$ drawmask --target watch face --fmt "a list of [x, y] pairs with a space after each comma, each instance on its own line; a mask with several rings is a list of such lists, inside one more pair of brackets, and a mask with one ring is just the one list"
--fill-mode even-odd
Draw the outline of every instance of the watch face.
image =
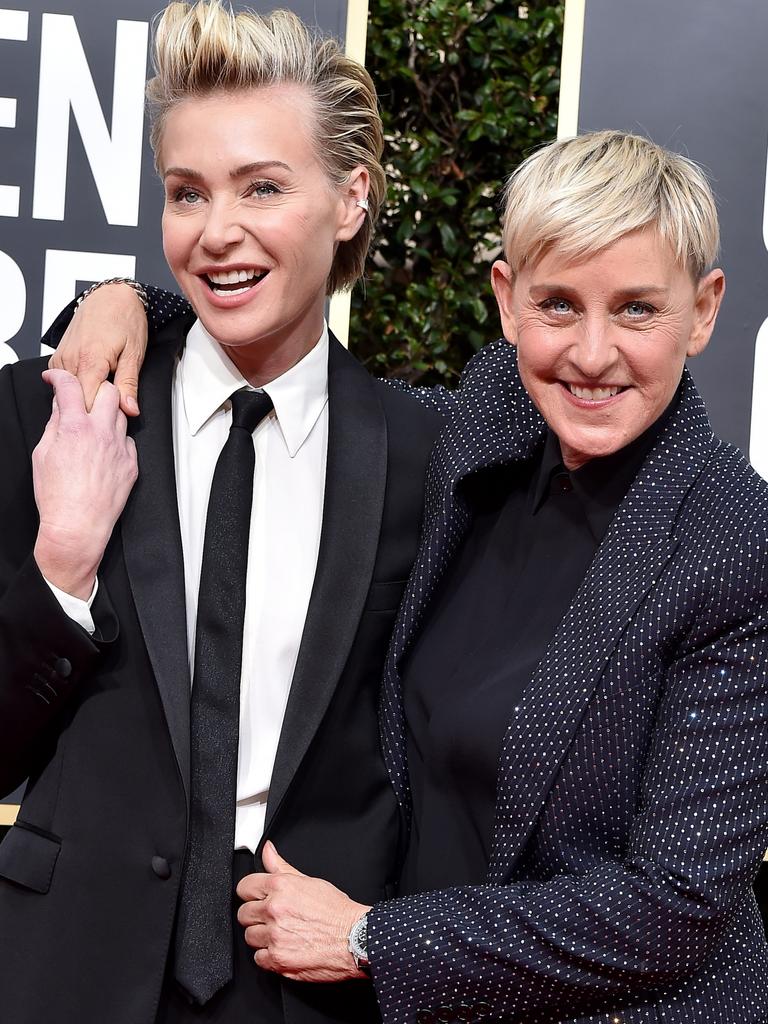
[[363, 916], [353, 927], [350, 933], [349, 940], [349, 947], [355, 959], [367, 964], [368, 960], [367, 953], [367, 916]]

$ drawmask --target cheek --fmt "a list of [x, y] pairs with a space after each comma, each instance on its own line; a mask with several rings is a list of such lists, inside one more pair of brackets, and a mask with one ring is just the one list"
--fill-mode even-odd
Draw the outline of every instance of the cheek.
[[518, 360], [521, 376], [531, 378], [540, 377], [549, 378], [556, 377], [556, 367], [564, 346], [565, 341], [562, 332], [547, 330], [540, 328], [534, 329], [521, 329], [517, 342]]
[[630, 371], [630, 375], [641, 388], [654, 395], [673, 393], [679, 382], [685, 363], [685, 349], [670, 339], [649, 338], [647, 347], [627, 356], [627, 361]]
[[189, 251], [189, 230], [169, 216], [164, 216], [162, 220], [162, 238], [163, 250], [166, 260], [171, 267], [177, 266], [185, 257]]

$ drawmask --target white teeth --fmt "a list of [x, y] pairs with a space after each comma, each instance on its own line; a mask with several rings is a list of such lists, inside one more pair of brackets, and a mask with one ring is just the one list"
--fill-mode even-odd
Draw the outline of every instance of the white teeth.
[[218, 296], [229, 296], [238, 295], [246, 292], [250, 289], [248, 287], [233, 289], [223, 290], [215, 287], [211, 290]]
[[207, 275], [212, 283], [222, 285], [231, 284], [235, 284], [251, 280], [255, 277], [261, 276], [265, 272], [252, 268], [246, 269], [217, 272], [212, 272]]
[[605, 400], [618, 394], [621, 389], [619, 386], [614, 386], [593, 388], [581, 387], [570, 383], [569, 390], [574, 396], [580, 399], [590, 401], [598, 401]]

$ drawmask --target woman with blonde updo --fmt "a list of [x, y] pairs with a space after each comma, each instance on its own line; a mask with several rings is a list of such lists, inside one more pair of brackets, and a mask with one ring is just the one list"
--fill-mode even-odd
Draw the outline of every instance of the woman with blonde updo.
[[[328, 878], [358, 900], [372, 902], [394, 892], [400, 839], [398, 806], [381, 757], [376, 712], [380, 676], [395, 610], [416, 551], [426, 459], [441, 422], [439, 415], [370, 377], [330, 333], [324, 319], [326, 296], [359, 278], [384, 190], [381, 125], [370, 77], [333, 42], [313, 34], [290, 12], [234, 14], [217, 2], [169, 5], [155, 27], [155, 76], [148, 85], [155, 159], [165, 194], [162, 228], [165, 256], [187, 300], [153, 294], [168, 323], [156, 332], [140, 385], [141, 416], [127, 424], [116, 387], [102, 383], [88, 413], [79, 384], [67, 373], [32, 360], [1, 371], [0, 386], [0, 791], [9, 793], [29, 778], [18, 822], [0, 845], [0, 982], [4, 1019], [19, 1024], [254, 1024], [370, 1024], [379, 1018], [371, 984], [298, 985], [256, 965], [237, 916], [239, 880], [275, 863], [267, 835], [305, 871]], [[97, 288], [74, 318], [78, 323], [111, 291], [126, 294], [144, 319], [137, 286]]]

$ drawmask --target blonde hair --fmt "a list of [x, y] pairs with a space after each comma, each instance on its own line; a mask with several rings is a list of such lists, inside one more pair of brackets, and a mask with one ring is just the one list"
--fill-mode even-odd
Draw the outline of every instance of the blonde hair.
[[663, 148], [642, 137], [619, 131], [601, 131], [550, 143], [529, 156], [512, 174], [504, 190], [502, 222], [504, 251], [513, 271], [535, 260], [552, 245], [567, 258], [577, 259], [593, 255], [630, 231], [654, 225], [662, 239], [671, 246], [680, 265], [687, 267], [695, 281], [714, 264], [719, 248], [719, 228], [714, 196], [703, 170], [693, 161]]
[[156, 22], [154, 37], [154, 76], [146, 85], [151, 119], [151, 142], [157, 163], [166, 115], [176, 104], [188, 98], [288, 84], [305, 89], [313, 105], [313, 127], [316, 153], [332, 184], [342, 188], [355, 166], [364, 165], [370, 174], [369, 209], [361, 228], [351, 240], [339, 242], [327, 284], [327, 294], [352, 285], [363, 273], [366, 256], [387, 187], [381, 161], [383, 134], [374, 85], [365, 68], [344, 54], [337, 41], [312, 33], [294, 13], [280, 9], [264, 17], [250, 10], [235, 13], [217, 0], [201, 0], [195, 4], [171, 2]]

